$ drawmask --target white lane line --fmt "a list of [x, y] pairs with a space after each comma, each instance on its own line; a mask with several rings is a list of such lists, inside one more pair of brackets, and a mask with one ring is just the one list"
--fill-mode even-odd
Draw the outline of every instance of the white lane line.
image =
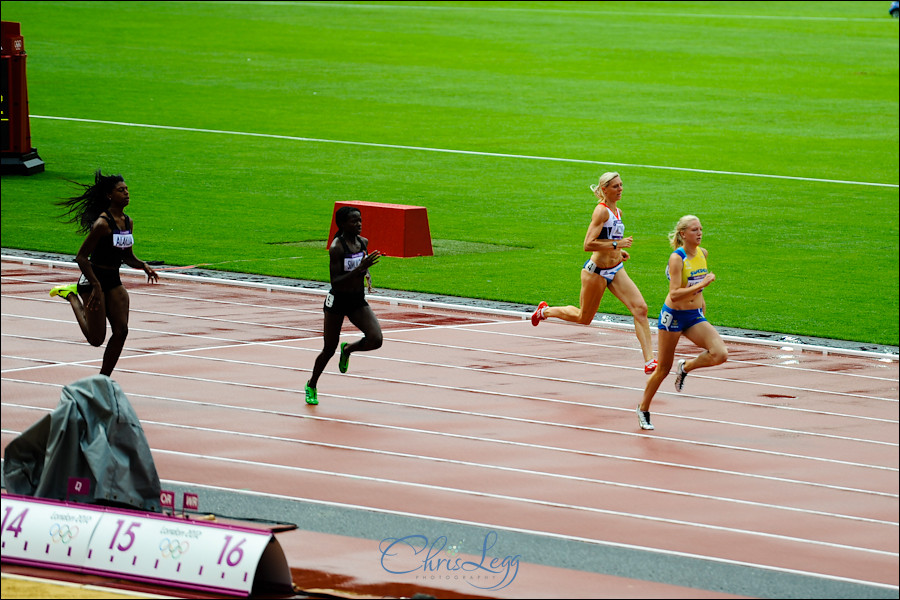
[[[728, 503], [757, 508], [785, 511], [818, 517], [832, 518], [890, 526], [899, 526], [898, 522], [796, 507], [670, 489], [550, 472], [433, 456], [315, 441], [265, 434], [141, 419], [141, 424], [204, 433], [256, 440], [270, 441], [336, 450], [343, 450], [393, 458], [407, 459], [505, 472], [520, 475], [558, 479], [580, 483], [643, 491], [697, 499]], [[3, 403], [8, 407], [48, 412], [52, 410], [9, 403]], [[21, 432], [3, 430], [4, 433], [19, 435]], [[337, 475], [337, 471], [329, 471]]]
[[[340, 473], [326, 470], [234, 458], [193, 453], [181, 450], [177, 451], [153, 448], [152, 453], [191, 459], [268, 469], [282, 472], [299, 473], [324, 476], [408, 488], [424, 489], [429, 491], [492, 499], [515, 503], [570, 510], [581, 512], [646, 521], [668, 525], [674, 525], [789, 542], [871, 554], [879, 556], [896, 557], [899, 553], [848, 545], [757, 531], [641, 514], [633, 512], [626, 512], [539, 499], [445, 486], [348, 473]], [[3, 429], [2, 433], [17, 435], [22, 433]]]
[[[669, 418], [758, 430], [777, 433], [813, 437], [858, 443], [880, 445], [896, 448], [900, 443], [783, 428], [662, 412], [655, 412], [655, 414]], [[377, 403], [435, 412], [450, 412], [475, 417], [512, 420], [544, 426], [584, 428], [570, 424], [521, 418], [407, 403], [372, 399], [346, 397], [364, 402]], [[461, 388], [442, 386], [445, 390], [486, 395], [494, 395], [580, 407], [590, 410], [605, 410], [631, 413], [631, 409], [617, 406], [507, 393], [500, 393], [474, 388]], [[5, 369], [3, 373], [18, 373], [51, 367], [88, 367], [95, 368], [100, 358], [85, 361], [63, 362], [53, 362], [46, 360], [3, 354], [3, 358], [35, 362], [41, 362], [41, 365]], [[253, 363], [246, 361], [194, 356], [186, 353], [185, 357], [216, 362], [223, 362], [246, 366], [258, 366], [306, 373], [307, 369], [290, 366], [278, 366], [265, 363]], [[892, 423], [895, 421], [870, 417], [860, 417], [802, 409], [797, 409], [820, 415], [869, 420], [877, 422]], [[588, 429], [605, 433], [629, 434], [623, 431], [594, 428]], [[358, 376], [357, 377], [382, 382], [396, 382], [396, 380]], [[541, 378], [562, 383], [572, 383], [572, 381], [558, 378]], [[678, 439], [659, 436], [653, 436], [658, 439]], [[718, 401], [729, 402], [728, 399], [713, 398]], [[157, 376], [166, 377], [164, 373], [156, 373]], [[634, 391], [641, 391], [636, 388], [625, 388]], [[779, 410], [787, 407], [771, 407]], [[141, 358], [136, 355], [126, 358]], [[585, 382], [574, 382], [589, 385], [593, 385]]]
[[[138, 349], [120, 358], [121, 362], [151, 356], [176, 356], [216, 362], [228, 362], [241, 365], [305, 372], [309, 369], [275, 364], [197, 355], [200, 351], [215, 351], [252, 346], [265, 346], [299, 352], [318, 352], [318, 349], [290, 346], [285, 343], [306, 342], [309, 338], [274, 341], [250, 342], [205, 336], [189, 335], [206, 339], [216, 339], [228, 343], [218, 346], [160, 351], [150, 351]], [[442, 363], [427, 363], [420, 360], [411, 360], [372, 355], [363, 358], [399, 363], [467, 371], [481, 374], [488, 373], [506, 376], [524, 377], [561, 383], [582, 385], [635, 392], [642, 392], [643, 388], [598, 382], [534, 375], [495, 369], [476, 368]], [[898, 423], [894, 420], [798, 407], [784, 406], [739, 400], [716, 396], [660, 391], [659, 394], [679, 398], [689, 398], [776, 410], [788, 411], [878, 422]], [[415, 386], [422, 386], [490, 395], [499, 395], [553, 402], [568, 402], [564, 400], [525, 396], [520, 394], [502, 394], [484, 389], [443, 386], [410, 380], [402, 380], [350, 374], [346, 376], [368, 379], [373, 381], [396, 383]], [[4, 374], [69, 365], [71, 362], [56, 362], [19, 356], [5, 355], [10, 358], [41, 362], [41, 364], [3, 369]], [[536, 360], [565, 362], [618, 369], [628, 369], [618, 365], [517, 354], [511, 354], [518, 358], [525, 357]], [[58, 340], [28, 336], [15, 336], [3, 334], [4, 337], [53, 342]], [[776, 430], [806, 435], [832, 437], [826, 434], [772, 428]], [[896, 401], [886, 398], [838, 393], [842, 396], [860, 397], [864, 399]], [[768, 384], [738, 380], [722, 380], [730, 382], [764, 386]], [[736, 426], [766, 428], [742, 423], [730, 423]], [[810, 390], [814, 393], [837, 393], [824, 390]], [[725, 423], [729, 422], [718, 420], [696, 419], [710, 422]], [[677, 418], [692, 419], [679, 415], [668, 415]], [[68, 342], [82, 346], [84, 342]], [[622, 410], [616, 407], [603, 407], [615, 410]], [[133, 327], [131, 331], [144, 331]], [[474, 349], [479, 352], [488, 352], [481, 349]], [[890, 443], [873, 441], [871, 443]], [[161, 377], [167, 374], [158, 373]], [[602, 406], [590, 405], [595, 408]]]
[[[517, 324], [517, 321], [499, 321], [465, 325], [453, 329], [464, 329], [472, 326], [472, 333], [520, 338], [527, 340], [554, 342], [566, 345], [586, 346], [626, 351], [637, 353], [641, 352], [640, 348], [635, 345], [629, 346], [606, 344], [563, 337], [551, 337], [502, 331], [486, 331], [479, 328], [487, 326]], [[735, 364], [744, 364], [785, 370], [804, 371], [818, 374], [841, 377], [846, 376], [893, 382], [897, 381], [897, 377], [883, 377], [844, 372], [839, 372], [780, 364], [770, 364], [753, 361], [736, 359], [729, 357], [728, 363]], [[608, 331], [620, 332], [624, 328], [633, 331], [633, 327], [626, 327], [593, 323], [589, 327], [595, 330], [598, 336], [609, 335]], [[792, 346], [792, 351], [802, 352], [804, 345], [785, 342], [778, 342], [779, 344]], [[745, 345], [754, 345], [754, 340], [732, 339], [735, 343]], [[565, 327], [572, 327], [582, 329], [587, 326], [559, 323]], [[396, 340], [408, 343], [428, 344], [413, 340]], [[764, 349], [774, 352], [782, 352], [767, 345]], [[877, 368], [886, 369], [891, 367], [884, 364], [878, 364]], [[821, 352], [822, 347], [817, 346], [813, 352], [817, 354]], [[841, 354], [841, 349], [835, 348], [833, 354]], [[893, 359], [890, 366], [894, 366], [897, 361]], [[642, 366], [633, 369], [641, 370]], [[387, 332], [394, 334], [394, 330]], [[458, 346], [463, 349], [468, 347]], [[630, 369], [633, 367], [621, 367]], [[492, 350], [483, 349], [487, 352]]]
[[[166, 300], [184, 300], [203, 305], [220, 305], [232, 307], [257, 309], [268, 312], [282, 312], [298, 315], [313, 315], [320, 316], [322, 312], [321, 303], [314, 308], [299, 308], [230, 300], [213, 299], [169, 292], [154, 292], [143, 289], [129, 289], [129, 296], [151, 297]], [[398, 323], [413, 326], [411, 330], [441, 327], [449, 328], [517, 322], [494, 318], [489, 315], [482, 315], [482, 322], [473, 322], [474, 317], [470, 317], [467, 322], [457, 325], [434, 325], [428, 322], [411, 319], [398, 320], [379, 316], [379, 321], [383, 323]], [[178, 317], [187, 320], [197, 319], [202, 320], [217, 320], [223, 322], [241, 322], [228, 319], [192, 314], [184, 314], [132, 308], [131, 313]], [[59, 301], [51, 298], [32, 298], [14, 294], [2, 294], [3, 297], [13, 300], [53, 304], [60, 305]], [[259, 322], [242, 321], [247, 324], [262, 327], [297, 329], [304, 331], [315, 331], [308, 329], [291, 327]], [[4, 282], [46, 284], [46, 282], [18, 277], [3, 277]], [[368, 300], [378, 303], [388, 303], [389, 299], [369, 296]], [[315, 290], [297, 289], [301, 293], [312, 294]], [[216, 285], [222, 285], [224, 280], [216, 280]], [[321, 333], [321, 327], [317, 330]], [[21, 317], [27, 318], [26, 314]]]
[[[175, 356], [203, 361], [231, 363], [236, 365], [286, 370], [300, 373], [310, 370], [303, 367], [199, 355], [199, 352], [218, 351], [251, 346], [265, 346], [301, 352], [318, 352], [318, 349], [284, 346], [284, 341], [274, 342], [237, 342], [224, 345], [163, 351], [134, 350], [134, 354], [126, 355], [120, 358], [121, 364], [137, 359], [158, 356]], [[551, 377], [493, 369], [489, 369], [384, 357], [366, 356], [365, 358], [416, 365], [467, 371], [481, 374], [488, 373], [504, 376], [523, 377], [552, 382], [605, 388], [640, 393], [644, 388], [557, 377]], [[512, 393], [502, 393], [480, 388], [451, 386], [408, 380], [402, 380], [346, 373], [346, 377], [365, 379], [381, 383], [391, 383], [413, 386], [423, 386], [451, 391], [500, 396], [585, 407], [591, 409], [626, 410], [621, 407]], [[689, 398], [776, 410], [789, 411], [833, 417], [896, 424], [896, 420], [797, 407], [784, 406], [738, 400], [724, 397], [660, 391], [659, 394], [679, 398]], [[892, 442], [860, 439], [821, 433], [712, 419], [657, 412], [656, 414], [675, 418], [794, 434], [892, 446], [899, 445]], [[35, 362], [41, 364], [3, 369], [2, 374], [18, 373], [61, 366], [78, 366], [95, 364], [96, 360], [87, 360], [78, 362], [56, 361], [4, 354], [6, 358]], [[583, 361], [567, 360], [573, 363], [614, 368], [627, 368]], [[2, 336], [50, 342], [59, 342], [52, 339], [21, 336], [8, 336]], [[170, 375], [162, 372], [154, 372], [157, 376], [165, 377]], [[84, 342], [68, 342], [83, 346]], [[237, 381], [230, 385], [241, 385]]]
[[[141, 310], [135, 309], [133, 313], [189, 320], [194, 319], [230, 324], [235, 323], [262, 328], [279, 329], [294, 332], [309, 332], [315, 335], [284, 340], [245, 341], [228, 338], [131, 327], [131, 331], [163, 336], [168, 335], [231, 342], [237, 345], [266, 345], [281, 347], [286, 343], [304, 342], [310, 339], [318, 340], [321, 330], [298, 327], [276, 325], [260, 322], [208, 317], [177, 313]], [[639, 368], [613, 364], [581, 361], [556, 357], [513, 353], [476, 347], [433, 343], [385, 336], [386, 340], [396, 343], [415, 344], [438, 348], [451, 348], [485, 354], [494, 354], [533, 359], [537, 361], [582, 364], [616, 369], [639, 370]], [[772, 388], [790, 391], [897, 402], [897, 399], [823, 389], [809, 388], [749, 380], [734, 379], [701, 374], [696, 374], [694, 378]], [[554, 341], [563, 344], [578, 344], [601, 348], [635, 349], [612, 345], [551, 338], [541, 338], [506, 332], [485, 332], [474, 328], [477, 333]], [[407, 330], [392, 330], [387, 333], [392, 335], [438, 329], [457, 330], [494, 324], [492, 321], [479, 324], [441, 325], [429, 325], [417, 326]], [[68, 323], [68, 320], [4, 313], [3, 316], [19, 319]], [[789, 410], [809, 410], [792, 407], [783, 407], [732, 400], [729, 402]], [[180, 349], [171, 351], [144, 351], [150, 354], [182, 354], [195, 349]], [[422, 364], [457, 369], [466, 367], [436, 363], [417, 362]], [[404, 361], [376, 355], [367, 357], [375, 360]], [[478, 372], [497, 372], [510, 375], [520, 375], [515, 373], [468, 368]], [[678, 397], [714, 398], [683, 393]], [[349, 332], [345, 337], [359, 337], [355, 332]], [[826, 371], [813, 371], [829, 375], [841, 375]], [[23, 339], [43, 339], [24, 336], [14, 336]], [[624, 386], [609, 386], [624, 389], [638, 389]], [[525, 377], [533, 377], [527, 374], [519, 374]], [[401, 324], [408, 321], [393, 321]], [[497, 322], [504, 325], [511, 322]], [[670, 394], [662, 390], [660, 394]], [[893, 381], [889, 377], [884, 381]], [[822, 411], [809, 411], [817, 413]]]
[[[468, 346], [459, 346], [443, 343], [426, 342], [404, 339], [396, 339], [385, 336], [385, 342], [416, 344], [443, 349], [449, 348], [488, 354], [496, 354], [519, 358], [533, 359], [536, 363], [557, 362], [561, 363], [580, 364], [593, 367], [603, 367], [622, 370], [642, 370], [642, 367], [632, 367], [608, 363], [600, 363], [557, 357], [508, 352]], [[698, 374], [697, 378], [731, 383], [770, 387], [792, 391], [874, 400], [898, 403], [899, 399], [836, 391], [825, 389], [809, 388], [749, 380], [727, 378]], [[449, 368], [466, 368], [479, 372], [493, 372], [489, 369], [472, 369], [467, 367], [420, 361], [406, 361], [374, 354], [366, 357], [375, 360], [382, 360], [408, 362], [430, 366], [437, 366]], [[788, 407], [775, 407], [769, 404], [749, 403], [734, 400], [733, 402], [771, 408], [790, 408]], [[532, 374], [500, 371], [501, 373], [525, 377], [539, 377]], [[694, 396], [686, 392], [671, 395], [678, 397], [708, 398], [704, 396]], [[608, 348], [617, 348], [617, 347], [587, 342], [579, 342], [586, 345]], [[610, 386], [619, 389], [644, 389], [625, 386]], [[817, 371], [824, 375], [833, 375], [834, 373], [827, 371]], [[572, 343], [565, 340], [555, 340], [564, 343]], [[885, 381], [895, 381], [886, 377]], [[594, 385], [607, 385], [598, 382]], [[658, 393], [671, 393], [662, 391]], [[396, 333], [390, 330], [390, 334]], [[821, 411], [810, 411], [818, 413]]]
[[[897, 590], [898, 586], [875, 582], [859, 580], [838, 576], [734, 560], [725, 558], [643, 546], [605, 540], [598, 540], [563, 534], [453, 518], [451, 522], [465, 525], [550, 538], [554, 539], [584, 543], [599, 546], [645, 551], [668, 556], [674, 556], [711, 561], [720, 564], [734, 565], [775, 572], [807, 576], [827, 580], [868, 585], [884, 589]], [[261, 497], [301, 503], [408, 517], [434, 522], [445, 523], [448, 519], [426, 514], [371, 507], [297, 496], [289, 496], [282, 494], [265, 494], [253, 491], [173, 480], [164, 480], [164, 482], [182, 486], [237, 494], [242, 496]]]
[[[493, 314], [511, 317], [513, 321], [495, 321], [505, 324], [527, 320], [528, 314], [517, 311], [427, 301], [380, 296], [372, 300], [392, 306], [410, 306], [419, 309], [444, 309], [452, 311], [484, 315]], [[304, 288], [292, 286], [205, 277], [176, 273], [161, 273], [161, 278], [204, 283], [215, 283], [242, 288], [260, 289], [302, 294], [324, 295], [324, 290]], [[791, 346], [803, 351], [808, 350], [816, 352], [875, 358], [893, 363], [897, 361], [896, 354], [819, 346], [803, 343], [791, 342]], [[2, 256], [3, 260], [50, 266], [73, 268], [70, 262], [46, 259], [32, 259], [13, 256]], [[774, 345], [782, 345], [787, 342], [774, 342], [752, 338], [741, 338], [725, 335], [726, 340], [748, 345], [757, 345], [767, 347]], [[614, 323], [601, 323], [595, 322], [591, 325], [596, 328], [619, 329], [633, 329], [633, 326]], [[527, 336], [519, 334], [520, 338], [553, 340], [538, 336]], [[608, 346], [633, 351], [639, 351], [630, 347]]]
[[[867, 464], [808, 455], [801, 455], [749, 447], [721, 444], [692, 439], [677, 438], [660, 435], [649, 435], [627, 431], [529, 419], [525, 418], [457, 410], [441, 407], [433, 407], [367, 398], [329, 394], [322, 397], [342, 398], [374, 404], [382, 404], [412, 408], [441, 413], [447, 413], [547, 427], [606, 434], [617, 436], [651, 438], [656, 440], [688, 445], [785, 458], [811, 461], [879, 471], [898, 472], [897, 468], [888, 466]], [[183, 375], [175, 375], [121, 368], [117, 371], [155, 377], [250, 389], [258, 389], [273, 392], [287, 392], [299, 396], [303, 393], [298, 389], [262, 385]], [[570, 401], [557, 401], [553, 399], [483, 391], [483, 395], [493, 395], [549, 402], [557, 402], [569, 404], [578, 404]], [[434, 385], [428, 386], [449, 390], [468, 392], [473, 390]], [[859, 443], [873, 443], [894, 446], [896, 444], [867, 440], [859, 440]], [[806, 432], [791, 430], [786, 431], [792, 434], [801, 435]], [[582, 405], [597, 410], [595, 405]], [[28, 381], [3, 378], [9, 381]], [[627, 410], [617, 407], [612, 410]], [[738, 423], [738, 427], [745, 425]]]
[[[576, 448], [568, 448], [463, 434], [355, 420], [341, 418], [292, 413], [278, 410], [247, 407], [240, 407], [208, 401], [193, 400], [130, 392], [129, 396], [192, 406], [214, 408], [274, 416], [284, 418], [293, 418], [397, 432], [403, 435], [419, 434], [469, 442], [477, 442], [592, 457], [602, 459], [667, 467], [744, 478], [844, 492], [897, 499], [900, 495], [874, 490], [856, 488], [812, 481], [722, 469], [600, 452]], [[22, 380], [10, 380], [17, 383], [61, 389], [64, 385]], [[326, 397], [365, 402], [368, 399], [334, 394], [330, 394]], [[33, 407], [34, 410], [53, 410], [49, 407]], [[571, 427], [578, 430], [585, 428]]]
[[275, 464], [236, 458], [214, 457], [180, 451], [172, 451], [156, 449], [155, 452], [181, 457], [186, 457], [274, 470], [345, 478], [355, 481], [362, 481], [441, 492], [494, 499], [521, 504], [529, 504], [552, 508], [559, 508], [617, 517], [621, 517], [670, 525], [676, 525], [790, 542], [806, 545], [818, 546], [896, 558], [898, 553], [854, 546], [749, 530], [647, 515], [577, 505], [466, 489], [410, 482], [378, 477], [330, 472], [325, 470]]

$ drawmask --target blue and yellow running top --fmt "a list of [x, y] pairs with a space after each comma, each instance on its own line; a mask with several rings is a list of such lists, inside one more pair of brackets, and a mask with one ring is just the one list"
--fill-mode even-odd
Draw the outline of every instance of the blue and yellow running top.
[[[689, 287], [701, 282], [708, 273], [707, 263], [705, 255], [699, 246], [694, 257], [688, 258], [684, 248], [681, 247], [676, 249], [673, 253], [681, 257], [683, 262], [681, 287]], [[667, 264], [666, 271], [667, 279], [671, 280]]]

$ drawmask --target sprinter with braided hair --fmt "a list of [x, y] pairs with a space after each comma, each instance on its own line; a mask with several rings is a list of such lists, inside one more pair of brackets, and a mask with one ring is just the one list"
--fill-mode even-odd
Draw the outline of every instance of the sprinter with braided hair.
[[130, 201], [129, 189], [121, 175], [105, 176], [97, 169], [93, 185], [77, 184], [84, 188], [83, 194], [59, 202], [65, 209], [70, 222], [78, 225], [78, 231], [88, 234], [75, 257], [82, 273], [79, 283], [51, 288], [50, 295], [68, 300], [86, 340], [93, 346], [100, 347], [106, 338], [106, 320], [111, 325], [111, 334], [104, 353], [100, 374], [110, 376], [121, 354], [128, 332], [129, 296], [119, 277], [119, 269], [122, 263], [145, 272], [150, 283], [158, 282], [158, 274], [146, 263], [136, 258], [132, 250], [134, 223], [123, 211]]

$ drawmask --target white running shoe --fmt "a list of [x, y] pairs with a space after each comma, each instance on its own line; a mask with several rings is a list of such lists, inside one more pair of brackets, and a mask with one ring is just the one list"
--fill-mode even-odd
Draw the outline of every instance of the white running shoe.
[[651, 430], [655, 429], [650, 420], [650, 415], [649, 411], [642, 411], [638, 406], [637, 412], [640, 428], [644, 430]]
[[676, 370], [676, 377], [674, 383], [676, 391], [681, 392], [683, 388], [685, 379], [688, 373], [684, 371], [685, 360], [681, 358], [678, 362]]

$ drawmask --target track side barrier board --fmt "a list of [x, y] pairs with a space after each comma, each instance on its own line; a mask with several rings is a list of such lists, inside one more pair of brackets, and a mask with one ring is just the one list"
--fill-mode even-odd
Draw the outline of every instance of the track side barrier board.
[[280, 545], [269, 530], [188, 520], [181, 517], [12, 495], [2, 495], [2, 562], [110, 577], [239, 597], [249, 597], [255, 588], [292, 590], [290, 571]]
[[329, 247], [337, 232], [336, 213], [343, 206], [352, 206], [359, 209], [363, 224], [362, 236], [369, 240], [369, 251], [376, 250], [387, 256], [399, 257], [432, 256], [433, 251], [426, 207], [358, 201], [335, 202], [328, 241]]

